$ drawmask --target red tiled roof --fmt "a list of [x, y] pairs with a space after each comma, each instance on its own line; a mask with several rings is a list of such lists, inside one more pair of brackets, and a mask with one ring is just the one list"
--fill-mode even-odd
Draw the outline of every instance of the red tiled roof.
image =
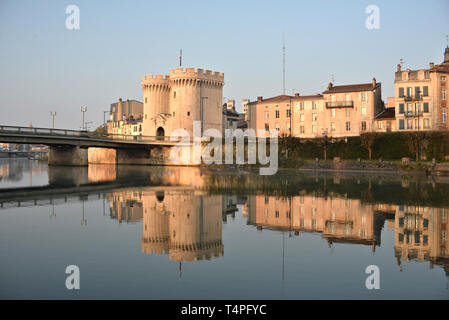
[[[371, 91], [376, 88], [374, 88], [372, 83], [368, 83], [364, 84], [354, 84], [348, 85], [334, 86], [331, 88], [323, 92], [323, 94], [334, 93], [354, 92], [365, 91]], [[380, 86], [382, 84], [380, 83], [376, 83], [376, 87]]]

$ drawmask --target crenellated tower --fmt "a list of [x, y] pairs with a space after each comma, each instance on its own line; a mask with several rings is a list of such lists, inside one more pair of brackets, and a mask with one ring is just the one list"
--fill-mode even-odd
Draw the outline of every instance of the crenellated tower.
[[149, 136], [159, 135], [170, 136], [171, 132], [176, 129], [186, 129], [192, 137], [194, 120], [202, 123], [203, 130], [214, 128], [221, 132], [222, 126], [222, 91], [224, 84], [224, 74], [207, 70], [191, 68], [177, 68], [170, 71], [170, 76], [155, 75], [157, 76], [150, 75], [142, 77], [142, 88], [144, 96], [144, 120], [143, 124], [144, 135]]

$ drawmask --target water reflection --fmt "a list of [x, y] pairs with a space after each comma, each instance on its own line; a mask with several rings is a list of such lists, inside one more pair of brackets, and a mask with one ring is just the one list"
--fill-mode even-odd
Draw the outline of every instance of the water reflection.
[[364, 248], [377, 256], [380, 247], [385, 247], [385, 228], [394, 231], [394, 240], [386, 241], [390, 248], [389, 263], [396, 264], [401, 271], [405, 262], [429, 263], [430, 268], [441, 267], [449, 278], [449, 242], [447, 231], [449, 182], [446, 177], [408, 177], [381, 175], [343, 175], [282, 171], [274, 177], [262, 177], [249, 171], [235, 171], [215, 172], [200, 168], [117, 166], [104, 165], [85, 168], [68, 168], [56, 167], [48, 168], [49, 186], [0, 190], [0, 206], [4, 209], [20, 206], [51, 206], [51, 219], [55, 218], [54, 204], [66, 205], [70, 200], [81, 203], [81, 225], [88, 227], [86, 211], [90, 201], [103, 201], [103, 212], [119, 224], [139, 225], [140, 251], [146, 256], [156, 257], [164, 254], [170, 261], [178, 263], [180, 275], [182, 271], [182, 263], [206, 260], [225, 261], [225, 249], [224, 228], [234, 220], [243, 220], [245, 227], [241, 231], [251, 238], [257, 235], [287, 234], [298, 243], [307, 235], [313, 235], [313, 242], [321, 241], [332, 248], [338, 244], [353, 249]]

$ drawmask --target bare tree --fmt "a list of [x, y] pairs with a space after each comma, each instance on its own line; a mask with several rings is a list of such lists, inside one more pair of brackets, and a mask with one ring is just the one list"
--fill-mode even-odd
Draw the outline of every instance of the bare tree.
[[364, 148], [368, 150], [369, 154], [369, 160], [372, 160], [372, 148], [377, 137], [377, 133], [375, 132], [365, 132], [367, 133], [363, 133], [360, 135], [361, 141], [361, 143]]

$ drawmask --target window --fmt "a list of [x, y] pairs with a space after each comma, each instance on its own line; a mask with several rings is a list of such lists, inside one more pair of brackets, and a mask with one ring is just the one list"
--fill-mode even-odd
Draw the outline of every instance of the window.
[[317, 109], [317, 105], [315, 101], [312, 101], [312, 110], [316, 110]]
[[190, 111], [188, 111], [187, 114], [187, 116], [190, 116]]
[[404, 119], [400, 119], [399, 122], [399, 128], [400, 130], [404, 130], [405, 128]]
[[265, 111], [265, 119], [268, 119], [269, 117], [269, 111]]
[[267, 123], [265, 123], [265, 131], [269, 131], [269, 124]]
[[175, 99], [176, 97], [176, 91], [174, 91], [173, 96]]
[[412, 119], [408, 119], [407, 122], [407, 129], [413, 129], [413, 123]]
[[367, 129], [366, 122], [364, 121], [361, 122], [361, 127], [362, 131], [366, 131]]
[[429, 111], [429, 103], [425, 102], [423, 105], [423, 112], [428, 113]]
[[430, 127], [430, 123], [429, 119], [425, 118], [423, 122], [424, 129], [429, 129]]
[[300, 122], [304, 122], [305, 118], [305, 115], [304, 114], [300, 114]]
[[336, 117], [336, 110], [335, 109], [331, 109], [331, 117], [334, 118]]
[[363, 106], [361, 108], [361, 112], [362, 116], [366, 116], [367, 114], [367, 107]]
[[350, 122], [346, 122], [346, 131], [350, 131], [351, 129]]
[[419, 98], [421, 93], [420, 88], [421, 87], [415, 87], [415, 97], [418, 98]]
[[275, 113], [275, 117], [278, 118], [280, 117], [280, 113], [279, 110], [276, 110]]
[[275, 125], [276, 132], [277, 130], [279, 133], [280, 129], [280, 125], [281, 124], [277, 123]]
[[407, 97], [411, 97], [412, 95], [412, 88], [411, 87], [407, 87]]
[[304, 110], [304, 102], [300, 102], [300, 110]]
[[312, 121], [317, 121], [317, 115], [318, 114], [314, 113], [312, 115]]
[[350, 110], [348, 107], [346, 110], [346, 117], [350, 117]]
[[331, 131], [335, 131], [336, 130], [335, 125], [335, 123], [333, 122], [331, 122]]
[[345, 97], [345, 101], [351, 101], [351, 94], [346, 94]]
[[360, 101], [364, 102], [368, 101], [368, 93], [366, 92], [362, 92], [360, 95]]
[[446, 88], [441, 88], [441, 100], [446, 100]]
[[305, 133], [305, 127], [304, 126], [300, 126], [300, 133], [303, 134]]
[[290, 118], [291, 114], [291, 110], [289, 109], [287, 110], [286, 111], [286, 117], [289, 118]]
[[382, 121], [378, 121], [378, 129], [383, 129], [383, 122]]
[[423, 96], [428, 96], [428, 86], [424, 86], [423, 89]]
[[447, 110], [446, 108], [442, 108], [441, 113], [441, 121], [442, 123], [446, 123], [447, 121]]
[[441, 81], [446, 81], [446, 77], [445, 76], [441, 76], [440, 80], [441, 78]]
[[290, 123], [288, 120], [286, 123], [286, 127], [289, 132], [290, 130]]
[[330, 100], [331, 102], [335, 102], [336, 100], [336, 99], [335, 95], [330, 95]]
[[312, 132], [315, 134], [319, 133], [318, 132], [318, 126], [312, 126]]
[[402, 114], [404, 113], [404, 104], [400, 103], [402, 104], [399, 104], [399, 113]]
[[399, 88], [399, 97], [404, 97], [404, 88]]

